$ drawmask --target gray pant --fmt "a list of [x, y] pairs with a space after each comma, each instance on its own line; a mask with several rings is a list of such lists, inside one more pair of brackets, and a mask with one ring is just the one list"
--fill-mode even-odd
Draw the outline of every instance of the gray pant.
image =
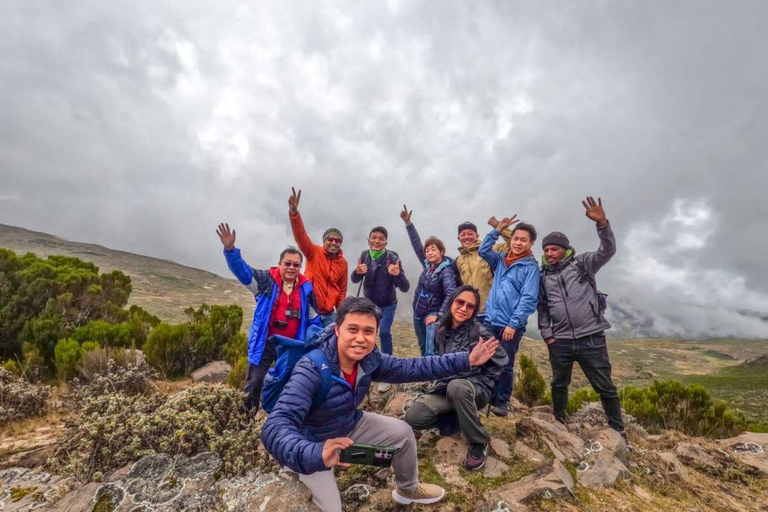
[[454, 379], [449, 382], [445, 395], [436, 393], [425, 394], [418, 397], [406, 413], [405, 421], [416, 429], [427, 429], [435, 427], [440, 415], [455, 412], [458, 419], [460, 430], [471, 444], [484, 444], [489, 442], [489, 437], [479, 418], [478, 407], [484, 406], [486, 401], [483, 393], [477, 394], [473, 383], [466, 379]]
[[[394, 447], [396, 451], [392, 465], [397, 486], [404, 491], [412, 491], [418, 486], [419, 478], [416, 440], [410, 426], [402, 420], [365, 411], [361, 419], [348, 437], [358, 444]], [[299, 474], [299, 479], [311, 490], [313, 502], [324, 512], [341, 512], [342, 508], [340, 495], [333, 471], [331, 470], [317, 472], [307, 475]]]

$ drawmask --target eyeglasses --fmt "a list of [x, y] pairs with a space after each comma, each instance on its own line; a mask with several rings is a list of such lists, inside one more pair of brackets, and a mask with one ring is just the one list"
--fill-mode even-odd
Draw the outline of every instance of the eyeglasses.
[[286, 268], [290, 268], [292, 267], [298, 269], [300, 268], [302, 264], [298, 262], [285, 261], [282, 263]]
[[326, 238], [326, 240], [327, 242], [335, 244], [340, 244], [342, 243], [342, 239], [335, 237], [330, 237], [330, 236]]
[[476, 307], [476, 303], [469, 302], [463, 299], [458, 299], [458, 298], [454, 301], [458, 308], [465, 308], [469, 311], [474, 311]]

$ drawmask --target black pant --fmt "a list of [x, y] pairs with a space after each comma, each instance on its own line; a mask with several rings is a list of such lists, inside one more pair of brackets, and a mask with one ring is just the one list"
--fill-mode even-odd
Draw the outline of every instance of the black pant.
[[621, 407], [617, 389], [612, 380], [611, 375], [612, 368], [609, 359], [605, 335], [599, 333], [573, 340], [567, 339], [556, 339], [554, 343], [549, 346], [549, 355], [553, 373], [551, 384], [554, 416], [558, 419], [565, 421], [568, 401], [568, 387], [571, 382], [572, 371], [574, 362], [578, 363], [594, 390], [598, 393], [610, 427], [618, 431], [624, 431]]
[[255, 365], [249, 362], [247, 372], [245, 385], [243, 390], [247, 395], [245, 402], [246, 408], [254, 414], [258, 411], [260, 405], [261, 395], [263, 387], [264, 379], [269, 369], [276, 358], [276, 345], [267, 339], [259, 365]]

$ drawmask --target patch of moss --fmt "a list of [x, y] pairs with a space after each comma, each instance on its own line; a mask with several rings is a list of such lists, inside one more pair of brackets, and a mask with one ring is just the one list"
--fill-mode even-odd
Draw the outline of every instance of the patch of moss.
[[93, 507], [92, 512], [113, 512], [112, 500], [113, 502], [113, 497], [110, 493], [106, 493], [99, 497]]

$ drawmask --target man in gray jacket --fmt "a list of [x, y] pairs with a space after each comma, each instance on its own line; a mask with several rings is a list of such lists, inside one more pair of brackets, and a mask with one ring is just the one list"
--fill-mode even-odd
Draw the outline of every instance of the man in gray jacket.
[[569, 387], [574, 362], [578, 362], [594, 390], [599, 394], [610, 427], [625, 435], [620, 401], [616, 387], [611, 379], [611, 369], [604, 331], [611, 327], [604, 317], [605, 296], [598, 292], [594, 275], [609, 261], [616, 251], [616, 242], [600, 198], [596, 201], [591, 196], [582, 202], [588, 218], [595, 221], [600, 242], [598, 250], [577, 255], [566, 236], [558, 231], [545, 236], [542, 243], [544, 252], [538, 310], [538, 323], [541, 334], [547, 344], [553, 373], [551, 385], [554, 416], [559, 422], [565, 423]]

